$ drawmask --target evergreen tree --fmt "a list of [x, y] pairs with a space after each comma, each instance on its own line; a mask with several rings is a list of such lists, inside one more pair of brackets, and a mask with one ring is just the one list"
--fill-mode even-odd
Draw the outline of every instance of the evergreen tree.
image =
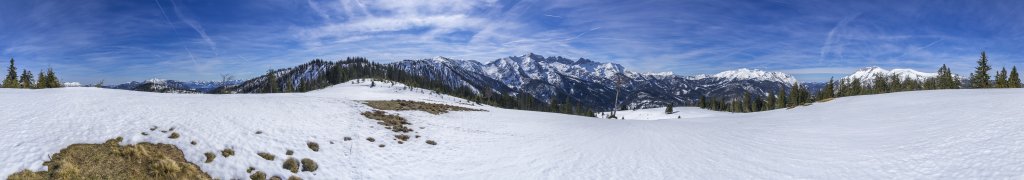
[[33, 79], [33, 74], [29, 71], [23, 69], [23, 71], [20, 79], [21, 83], [21, 88], [34, 88]]
[[975, 72], [971, 74], [971, 87], [976, 88], [988, 88], [993, 86], [989, 82], [990, 77], [988, 71], [992, 69], [988, 64], [987, 56], [984, 51], [983, 51], [979, 60], [977, 61], [978, 65], [976, 68]]
[[995, 80], [995, 87], [998, 88], [1008, 88], [1007, 76], [1007, 72], [1004, 66], [1001, 71], [996, 71]]
[[665, 110], [665, 113], [668, 114], [672, 114], [674, 112], [673, 109], [673, 103], [669, 103]]
[[787, 106], [788, 97], [784, 87], [781, 87], [777, 94], [778, 96], [778, 98], [776, 102], [776, 108], [783, 108]]
[[821, 99], [826, 99], [833, 98], [834, 94], [835, 94], [834, 89], [835, 84], [834, 83], [834, 78], [830, 78], [830, 79], [826, 84], [826, 86], [822, 89], [821, 93], [822, 95]]
[[36, 88], [47, 88], [45, 87], [47, 83], [46, 81], [47, 79], [45, 75], [41, 69], [38, 75], [36, 86]]
[[1008, 81], [1007, 79], [1010, 88], [1021, 88], [1022, 86], [1021, 80], [1015, 66], [1013, 66], [1011, 71], [1008, 77]]
[[938, 73], [937, 86], [936, 88], [941, 89], [951, 89], [958, 88], [959, 86], [959, 82], [953, 78], [951, 71], [944, 63], [943, 66], [939, 69]]
[[7, 76], [6, 77], [3, 82], [2, 87], [5, 88], [18, 88], [21, 86], [18, 81], [18, 77], [17, 75], [16, 68], [14, 65], [14, 60], [15, 59], [11, 58]]
[[46, 88], [56, 88], [63, 87], [52, 68], [48, 68], [46, 73], [47, 83]]
[[791, 101], [789, 106], [791, 107], [795, 107], [800, 104], [802, 103], [800, 96], [801, 96], [800, 88], [799, 84], [795, 82], [791, 87], [790, 94], [790, 101]]
[[267, 93], [273, 93], [278, 92], [277, 88], [278, 84], [277, 78], [273, 70], [271, 69], [272, 70], [268, 70], [266, 77], [267, 79], [267, 83], [265, 91]]
[[876, 74], [874, 79], [873, 82], [874, 84], [872, 88], [873, 93], [885, 93], [888, 89], [888, 87], [886, 79], [887, 79], [885, 75], [881, 74]]

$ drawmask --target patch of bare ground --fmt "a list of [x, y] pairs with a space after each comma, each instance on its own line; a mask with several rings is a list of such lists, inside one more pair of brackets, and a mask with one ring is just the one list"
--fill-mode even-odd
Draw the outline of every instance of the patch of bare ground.
[[51, 156], [51, 160], [43, 163], [47, 167], [47, 171], [32, 172], [27, 170], [15, 173], [6, 178], [13, 180], [30, 179], [212, 179], [209, 175], [199, 169], [196, 165], [186, 161], [181, 150], [174, 145], [143, 143], [122, 146], [118, 144], [123, 139], [119, 137], [100, 144], [73, 144]]
[[398, 115], [388, 114], [383, 111], [378, 110], [363, 112], [362, 115], [370, 119], [378, 120], [378, 124], [384, 125], [386, 128], [391, 130], [395, 132], [410, 132], [413, 130], [405, 126], [410, 124], [406, 119]]
[[441, 104], [428, 103], [415, 101], [399, 100], [390, 100], [386, 101], [366, 101], [365, 104], [373, 108], [381, 110], [397, 110], [401, 111], [408, 110], [417, 110], [427, 112], [433, 114], [441, 114], [446, 113], [450, 111], [482, 111], [484, 110], [466, 108], [464, 107]]

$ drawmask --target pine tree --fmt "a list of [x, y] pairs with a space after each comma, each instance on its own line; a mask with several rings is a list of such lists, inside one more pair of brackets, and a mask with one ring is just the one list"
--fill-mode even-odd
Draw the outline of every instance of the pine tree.
[[1022, 86], [1021, 81], [1019, 75], [1015, 66], [1013, 66], [1011, 71], [1008, 77], [1008, 81], [1007, 79], [1010, 88], [1021, 88]]
[[674, 112], [673, 109], [673, 103], [669, 103], [667, 107], [666, 108], [665, 113], [668, 114], [672, 114]]
[[16, 70], [16, 68], [14, 65], [14, 60], [15, 59], [11, 58], [7, 76], [6, 77], [3, 82], [2, 87], [5, 88], [16, 88], [20, 87], [20, 85], [17, 78], [18, 78]]
[[25, 70], [24, 69], [20, 79], [21, 83], [21, 88], [34, 88], [33, 79], [33, 74], [29, 71]]
[[971, 74], [971, 86], [974, 88], [987, 88], [992, 87], [989, 81], [990, 77], [988, 71], [992, 69], [988, 64], [986, 53], [983, 51], [979, 60], [977, 61], [978, 65], [976, 68], [975, 72]]

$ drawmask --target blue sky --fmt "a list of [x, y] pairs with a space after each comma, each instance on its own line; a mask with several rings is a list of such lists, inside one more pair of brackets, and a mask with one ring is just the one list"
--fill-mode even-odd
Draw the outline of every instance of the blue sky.
[[35, 71], [49, 66], [55, 68], [64, 80], [91, 83], [104, 79], [108, 84], [153, 78], [192, 80], [217, 80], [220, 74], [232, 74], [241, 78], [253, 77], [271, 68], [290, 67], [315, 58], [334, 60], [350, 56], [361, 56], [383, 62], [439, 56], [484, 61], [531, 52], [547, 56], [582, 57], [598, 61], [619, 63], [634, 71], [653, 72], [671, 71], [683, 75], [710, 73], [739, 68], [755, 68], [792, 74], [802, 81], [820, 81], [849, 74], [861, 67], [910, 68], [932, 73], [942, 64], [949, 64], [957, 74], [969, 74], [981, 51], [986, 50], [994, 67], [1024, 64], [1024, 1], [1008, 0], [982, 1], [817, 1], [758, 0], [752, 1], [703, 0], [626, 1], [580, 0], [465, 1], [461, 0], [326, 0], [215, 1], [201, 0], [71, 0], [25, 1], [0, 1], [0, 57], [16, 59], [19, 67]]

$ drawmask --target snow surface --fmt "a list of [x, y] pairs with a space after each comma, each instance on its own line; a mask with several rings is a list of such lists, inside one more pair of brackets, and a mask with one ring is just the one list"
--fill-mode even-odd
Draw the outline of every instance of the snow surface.
[[[1024, 173], [1024, 89], [944, 90], [907, 92], [841, 98], [810, 106], [761, 112], [651, 121], [623, 121], [548, 113], [508, 110], [467, 104], [464, 100], [379, 83], [372, 89], [366, 83], [347, 83], [308, 93], [209, 95], [201, 94], [165, 94], [94, 88], [22, 89], [0, 89], [0, 165], [0, 176], [4, 177], [22, 169], [43, 170], [42, 162], [50, 155], [73, 143], [99, 143], [118, 136], [125, 137], [127, 143], [150, 142], [175, 144], [183, 150], [187, 159], [215, 177], [226, 179], [246, 179], [245, 169], [250, 166], [273, 175], [285, 176], [292, 174], [281, 168], [285, 150], [294, 149], [296, 158], [311, 158], [319, 163], [319, 171], [297, 173], [303, 179], [979, 179], [1020, 179]], [[455, 112], [437, 115], [416, 111], [398, 111], [422, 137], [399, 145], [390, 137], [395, 134], [358, 114], [371, 109], [359, 100], [403, 99], [456, 105], [487, 110], [483, 112]], [[237, 155], [204, 163], [203, 153], [217, 151], [233, 147]], [[165, 133], [148, 131], [153, 125], [164, 131], [172, 127], [182, 135], [180, 139], [168, 139]], [[263, 160], [255, 154], [259, 151], [271, 152], [279, 157], [273, 161]], [[314, 152], [305, 147], [307, 141], [319, 142], [321, 151]], [[437, 141], [436, 147], [423, 143], [427, 138]], [[375, 137], [377, 142], [366, 142], [365, 137]], [[352, 137], [354, 141], [341, 141], [346, 136]], [[195, 139], [199, 145], [189, 145]]]
[[[616, 111], [616, 116], [621, 119], [628, 120], [652, 120], [675, 119], [690, 119], [695, 118], [716, 117], [727, 116], [735, 113], [722, 112], [707, 110], [696, 107], [673, 107], [673, 113], [669, 114], [665, 113], [665, 107], [660, 108], [654, 108], [631, 110]], [[610, 112], [599, 112], [596, 117], [607, 118]]]

